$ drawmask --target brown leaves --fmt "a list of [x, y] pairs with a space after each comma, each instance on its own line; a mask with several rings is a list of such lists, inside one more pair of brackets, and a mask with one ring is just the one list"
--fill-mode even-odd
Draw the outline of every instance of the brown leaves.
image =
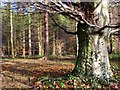
[[[32, 86], [35, 85], [35, 87], [40, 85], [41, 84], [38, 80], [38, 78], [44, 76], [49, 78], [50, 77], [59, 77], [64, 75], [69, 72], [73, 69], [74, 65], [73, 63], [66, 63], [62, 62], [64, 63], [53, 61], [40, 62], [42, 61], [40, 60], [35, 60], [25, 59], [21, 60], [23, 59], [19, 59], [17, 60], [3, 60], [2, 68], [3, 78], [4, 78], [3, 80], [3, 84], [2, 86], [6, 88], [12, 88], [11, 86], [15, 85], [14, 86], [14, 87], [19, 88], [24, 88], [28, 87], [27, 88]], [[56, 85], [56, 84], [55, 82], [54, 84], [56, 88], [60, 87]], [[11, 76], [13, 80], [11, 81], [12, 80], [8, 77]], [[41, 85], [40, 87], [42, 87]]]

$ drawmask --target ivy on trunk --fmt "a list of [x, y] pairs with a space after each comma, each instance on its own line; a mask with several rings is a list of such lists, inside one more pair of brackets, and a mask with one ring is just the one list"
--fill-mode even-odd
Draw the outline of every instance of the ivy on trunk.
[[88, 26], [84, 24], [80, 24], [82, 23], [78, 22], [77, 29], [77, 33], [79, 46], [78, 55], [75, 67], [72, 73], [75, 75], [84, 74], [82, 75], [92, 76], [94, 75], [95, 77], [104, 78], [110, 78], [112, 75], [112, 71], [111, 71], [108, 57], [107, 44], [107, 43], [104, 37], [104, 34], [100, 35], [102, 34], [89, 35], [88, 30], [90, 29], [89, 26]]

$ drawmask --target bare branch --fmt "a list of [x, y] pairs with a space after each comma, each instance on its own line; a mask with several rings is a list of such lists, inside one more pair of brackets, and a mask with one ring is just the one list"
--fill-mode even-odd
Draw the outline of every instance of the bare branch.
[[[69, 5], [62, 3], [64, 2], [58, 1], [60, 2], [56, 2], [52, 0], [52, 2], [51, 0], [52, 5], [49, 4], [49, 5], [39, 2], [41, 3], [38, 3], [45, 7], [48, 7], [43, 9], [45, 11], [46, 8], [47, 10], [46, 11], [50, 13], [54, 12], [52, 11], [58, 12], [62, 14], [66, 15], [77, 21], [81, 21], [91, 27], [99, 27], [89, 22], [85, 19], [85, 16], [83, 12], [72, 7], [68, 6]], [[42, 10], [40, 7], [40, 5], [37, 5], [37, 8]]]
[[[66, 11], [69, 15], [73, 17], [73, 15], [75, 19], [76, 17], [80, 20], [87, 24], [88, 25], [92, 27], [98, 27], [95, 25], [90, 23], [86, 20], [84, 18], [84, 14], [81, 12], [77, 10], [75, 10], [75, 9], [63, 4], [62, 2], [58, 2], [60, 3], [59, 7], [61, 4], [62, 7], [63, 9], [64, 7], [64, 11]], [[61, 7], [60, 7], [60, 8], [61, 8]]]
[[119, 36], [120, 34], [113, 34], [111, 35]]
[[114, 32], [120, 31], [119, 27], [118, 29], [112, 30], [111, 33], [116, 33]]
[[111, 33], [113, 33], [119, 31], [120, 29], [118, 29], [116, 28], [120, 28], [120, 24], [116, 25], [106, 25], [100, 28], [98, 31], [92, 32], [92, 34], [100, 34], [104, 29], [109, 28], [115, 28], [118, 30], [112, 30]]
[[63, 30], [64, 30], [65, 33], [75, 35], [78, 33], [76, 32], [72, 32], [68, 31], [57, 23], [51, 15], [49, 13], [49, 15], [56, 25]]
[[116, 25], [106, 25], [99, 29], [101, 30], [98, 31], [101, 31], [105, 29], [106, 28], [120, 28], [120, 24]]

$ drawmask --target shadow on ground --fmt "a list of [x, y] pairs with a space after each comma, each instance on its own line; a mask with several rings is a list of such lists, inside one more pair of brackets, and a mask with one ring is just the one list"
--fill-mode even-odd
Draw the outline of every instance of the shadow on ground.
[[[14, 86], [20, 88], [20, 87], [24, 88], [24, 85], [28, 85], [25, 87], [29, 87], [31, 83], [31, 82], [32, 81], [36, 81], [34, 80], [36, 79], [43, 76], [50, 77], [59, 77], [63, 76], [72, 71], [72, 70], [74, 66], [74, 64], [73, 63], [69, 63], [67, 64], [54, 61], [49, 61], [43, 62], [40, 60], [26, 60], [22, 59], [24, 60], [3, 60], [2, 65], [2, 69], [3, 83], [2, 87], [5, 88], [11, 87], [10, 88]], [[22, 85], [17, 85], [19, 86], [15, 85], [19, 83], [19, 84], [24, 84]], [[33, 82], [32, 83], [35, 83]], [[5, 85], [6, 84], [8, 85]], [[14, 85], [11, 85], [12, 84]]]

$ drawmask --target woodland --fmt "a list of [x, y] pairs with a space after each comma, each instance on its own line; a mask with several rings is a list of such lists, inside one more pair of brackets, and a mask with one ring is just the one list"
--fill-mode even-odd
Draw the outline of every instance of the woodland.
[[13, 0], [12, 2], [2, 1], [0, 6], [1, 20], [1, 36], [0, 45], [1, 67], [0, 71], [1, 81], [1, 88], [3, 89], [34, 89], [44, 89], [42, 90], [51, 89], [63, 89], [72, 90], [72, 89], [79, 90], [77, 89], [86, 90], [120, 90], [120, 1], [114, 0], [93, 0], [89, 1], [83, 0], [37, 0], [29, 0], [26, 2], [23, 1], [17, 2]]

